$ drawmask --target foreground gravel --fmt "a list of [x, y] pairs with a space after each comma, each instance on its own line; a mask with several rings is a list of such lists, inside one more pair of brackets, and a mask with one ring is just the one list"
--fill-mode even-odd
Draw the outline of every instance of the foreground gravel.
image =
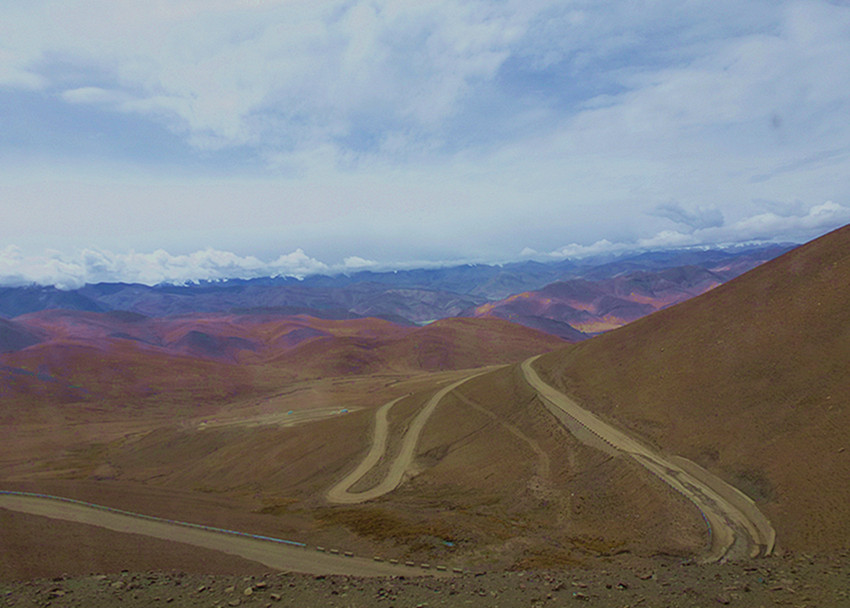
[[700, 565], [672, 560], [650, 560], [637, 565], [554, 572], [489, 572], [463, 575], [452, 578], [404, 577], [366, 579], [343, 576], [319, 576], [285, 573], [248, 576], [206, 576], [177, 573], [120, 573], [0, 583], [0, 606], [74, 606], [98, 608], [110, 606], [300, 607], [320, 606], [349, 608], [373, 606], [402, 608], [448, 606], [501, 608], [549, 606], [646, 607], [779, 606], [841, 608], [850, 607], [850, 556], [843, 554], [830, 557], [788, 556], [724, 565]]

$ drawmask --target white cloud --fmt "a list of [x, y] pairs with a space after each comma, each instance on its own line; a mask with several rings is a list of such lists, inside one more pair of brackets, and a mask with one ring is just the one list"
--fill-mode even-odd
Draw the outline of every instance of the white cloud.
[[89, 86], [66, 90], [61, 95], [62, 99], [70, 103], [87, 104], [119, 104], [129, 101], [129, 97], [125, 94], [120, 92], [104, 89], [100, 87], [91, 87]]
[[[304, 248], [325, 260], [355, 255], [377, 260], [498, 259], [530, 242], [543, 252], [574, 241], [560, 256], [648, 239], [674, 243], [742, 237], [742, 231], [796, 230], [813, 200], [849, 204], [850, 138], [850, 8], [817, 0], [576, 1], [540, 0], [327, 0], [323, 1], [173, 0], [10, 0], [0, 3], [0, 90], [3, 124], [18, 128], [0, 139], [0, 244], [42, 247], [190, 251], [206, 246], [248, 253]], [[805, 200], [790, 212], [758, 201]], [[780, 223], [765, 212], [799, 219]]]
[[[301, 248], [268, 261], [249, 255], [245, 256], [209, 248], [182, 255], [173, 255], [161, 249], [148, 253], [114, 253], [107, 250], [83, 249], [71, 254], [50, 250], [38, 255], [27, 255], [18, 247], [10, 245], [0, 250], [0, 286], [51, 285], [61, 289], [76, 289], [88, 283], [111, 282], [141, 283], [146, 285], [274, 276], [302, 277], [315, 274], [331, 274], [369, 269], [380, 271], [385, 270], [441, 267], [449, 264], [476, 263], [484, 260], [456, 259], [450, 262], [426, 260], [393, 263], [376, 261], [357, 256], [346, 256], [341, 263], [329, 265], [308, 255]], [[784, 208], [782, 214], [771, 212], [760, 213], [729, 224], [685, 231], [665, 230], [630, 241], [598, 240], [590, 244], [571, 243], [544, 254], [527, 246], [518, 257], [555, 260], [634, 251], [731, 244], [746, 242], [802, 242], [816, 237], [838, 226], [850, 223], [850, 207], [829, 201], [807, 208]]]
[[[0, 38], [9, 45], [0, 55], [0, 85], [21, 86], [79, 81], [61, 97], [72, 103], [113, 104], [114, 109], [163, 118], [197, 147], [211, 148], [261, 143], [285, 150], [352, 137], [381, 138], [397, 132], [435, 132], [481, 81], [490, 81], [510, 54], [510, 47], [527, 29], [528, 12], [513, 2], [494, 4], [482, 0], [424, 3], [398, 0], [248, 3], [242, 0], [207, 2], [176, 0], [154, 2], [71, 0], [59, 3], [33, 1], [27, 10], [0, 7]], [[59, 58], [62, 66], [50, 65]]]
[[37, 74], [13, 65], [3, 62], [2, 57], [2, 50], [0, 50], [0, 87], [4, 86], [16, 89], [33, 90], [42, 88], [47, 84], [47, 80]]
[[669, 219], [677, 223], [686, 225], [694, 229], [702, 229], [723, 226], [724, 220], [722, 212], [714, 206], [705, 207], [701, 206], [697, 206], [691, 209], [687, 209], [677, 202], [669, 202], [657, 206], [652, 213], [655, 215]]
[[377, 261], [370, 260], [357, 256], [351, 256], [345, 258], [343, 262], [343, 267], [352, 270], [362, 270], [370, 268], [374, 268], [378, 266]]
[[76, 289], [87, 283], [112, 282], [125, 282], [152, 285], [163, 283], [178, 283], [235, 278], [251, 278], [271, 276], [290, 276], [299, 277], [330, 271], [329, 266], [309, 256], [299, 249], [269, 262], [265, 262], [253, 256], [240, 256], [230, 252], [207, 249], [184, 255], [172, 255], [162, 249], [147, 254], [134, 252], [118, 254], [107, 251], [87, 249], [68, 255], [55, 251], [47, 251], [42, 255], [26, 256], [16, 246], [9, 246], [0, 251], [0, 285], [17, 286], [33, 284], [52, 285], [61, 289]]
[[[640, 238], [630, 242], [613, 242], [603, 239], [587, 245], [573, 243], [546, 253], [542, 257], [554, 259], [581, 258], [593, 255], [641, 250], [654, 250], [696, 246], [725, 245], [748, 242], [803, 242], [821, 235], [837, 227], [850, 223], [850, 207], [829, 201], [811, 206], [807, 209], [799, 208], [799, 213], [793, 214], [786, 208], [783, 215], [772, 212], [755, 215], [725, 226], [710, 226], [689, 231], [663, 230], [651, 236]], [[539, 253], [527, 247], [521, 254], [525, 257], [541, 257]]]
[[[620, 3], [563, 3], [552, 0], [489, 2], [485, 0], [421, 2], [392, 0], [297, 2], [162, 0], [140, 3], [129, 0], [67, 0], [61, 3], [37, 1], [0, 9], [0, 39], [5, 41], [0, 67], [47, 85], [71, 87], [62, 97], [76, 103], [112, 104], [114, 109], [162, 119], [199, 148], [253, 145], [288, 152], [331, 142], [342, 148], [398, 148], [400, 138], [427, 148], [471, 135], [460, 118], [490, 117], [501, 131], [521, 116], [532, 117], [534, 129], [549, 129], [553, 105], [561, 105], [569, 114], [607, 98], [598, 119], [641, 131], [738, 118], [742, 112], [762, 112], [763, 90], [778, 91], [785, 97], [791, 87], [781, 87], [789, 62], [805, 61], [800, 78], [809, 78], [812, 66], [826, 58], [844, 32], [833, 27], [828, 38], [811, 42], [805, 32], [822, 29], [823, 11], [785, 11], [786, 36], [765, 35], [782, 21], [773, 4], [754, 0], [745, 10], [728, 1], [698, 2], [686, 11], [675, 2]], [[813, 56], [798, 59], [794, 40], [804, 41]], [[831, 57], [829, 65], [841, 75], [844, 61]], [[836, 97], [822, 83], [819, 90], [824, 102]], [[635, 66], [623, 68], [622, 57], [635, 58]], [[717, 24], [730, 18], [728, 29]]]

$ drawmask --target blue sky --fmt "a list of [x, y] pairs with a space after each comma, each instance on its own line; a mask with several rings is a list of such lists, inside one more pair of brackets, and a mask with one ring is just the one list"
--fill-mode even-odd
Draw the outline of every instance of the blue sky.
[[320, 272], [466, 261], [553, 259], [605, 251], [763, 240], [805, 241], [850, 221], [850, 8], [845, 2], [811, 1], [455, 1], [149, 0], [5, 0], [0, 15], [0, 284], [47, 283], [68, 287], [99, 280], [155, 281]]

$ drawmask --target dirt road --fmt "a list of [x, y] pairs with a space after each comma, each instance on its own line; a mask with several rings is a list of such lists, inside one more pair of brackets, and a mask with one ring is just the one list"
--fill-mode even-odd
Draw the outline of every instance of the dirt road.
[[0, 492], [0, 508], [62, 520], [97, 526], [120, 532], [138, 534], [215, 550], [257, 562], [277, 570], [317, 574], [340, 574], [362, 576], [423, 575], [429, 572], [382, 561], [321, 551], [295, 543], [233, 531], [227, 531], [120, 511], [68, 499]]
[[[775, 541], [775, 533], [770, 523], [751, 500], [738, 490], [690, 461], [677, 456], [667, 457], [648, 447], [579, 406], [565, 395], [544, 382], [532, 367], [537, 357], [532, 357], [521, 364], [527, 382], [538, 392], [547, 408], [568, 427], [578, 426], [596, 436], [585, 442], [597, 447], [600, 439], [610, 449], [626, 454], [694, 503], [703, 514], [711, 534], [711, 547], [703, 559], [708, 562], [729, 560], [733, 558], [766, 556], [772, 553]], [[584, 442], [583, 433], [576, 433], [577, 437]]]
[[380, 461], [385, 454], [388, 431], [387, 415], [390, 409], [400, 398], [383, 405], [376, 413], [375, 424], [371, 448], [362, 462], [349, 474], [326, 493], [328, 501], [341, 504], [355, 504], [379, 497], [392, 491], [401, 484], [414, 459], [416, 447], [423, 428], [442, 399], [453, 390], [470, 380], [493, 370], [489, 369], [465, 377], [439, 390], [427, 403], [414, 419], [404, 436], [400, 450], [383, 480], [375, 486], [362, 492], [354, 493], [349, 492], [350, 488]]

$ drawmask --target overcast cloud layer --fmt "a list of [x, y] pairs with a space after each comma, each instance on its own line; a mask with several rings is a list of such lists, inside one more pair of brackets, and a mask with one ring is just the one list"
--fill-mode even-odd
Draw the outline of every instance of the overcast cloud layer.
[[0, 284], [47, 283], [70, 287], [89, 280], [175, 281], [269, 274], [306, 274], [358, 267], [460, 260], [501, 261], [529, 256], [548, 259], [605, 251], [761, 240], [804, 241], [850, 221], [850, 9], [845, 2], [736, 0], [635, 2], [511, 0], [485, 2], [202, 0], [7, 0], [0, 10]]

